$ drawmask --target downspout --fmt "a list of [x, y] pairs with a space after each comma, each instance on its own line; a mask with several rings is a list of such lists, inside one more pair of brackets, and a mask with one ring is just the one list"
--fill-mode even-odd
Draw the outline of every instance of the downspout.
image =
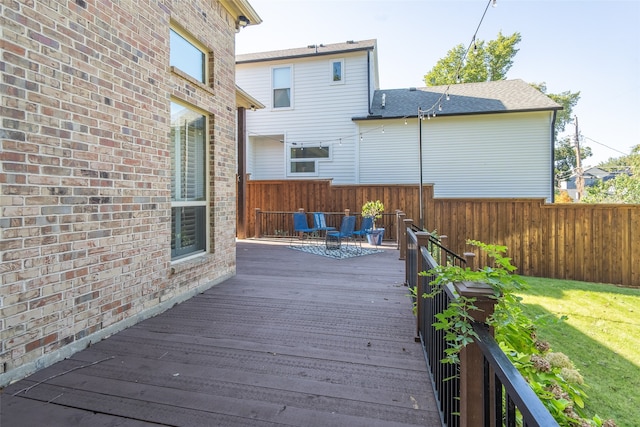
[[552, 120], [551, 125], [551, 181], [551, 203], [555, 203], [555, 124], [556, 120], [557, 110], [553, 110]]
[[371, 51], [367, 51], [367, 94], [368, 114], [372, 116], [371, 103], [371, 74], [370, 57]]

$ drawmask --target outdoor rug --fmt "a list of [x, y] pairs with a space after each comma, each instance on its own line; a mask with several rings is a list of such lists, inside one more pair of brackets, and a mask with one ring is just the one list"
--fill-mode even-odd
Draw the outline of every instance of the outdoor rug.
[[290, 249], [298, 250], [304, 252], [336, 259], [343, 259], [373, 254], [382, 252], [382, 250], [349, 246], [341, 249], [333, 249], [327, 250], [325, 245], [319, 245], [309, 244], [307, 245], [297, 245], [289, 246]]

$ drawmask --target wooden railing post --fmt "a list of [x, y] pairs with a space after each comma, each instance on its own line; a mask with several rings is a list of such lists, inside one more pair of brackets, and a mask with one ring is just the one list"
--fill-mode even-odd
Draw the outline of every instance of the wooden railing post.
[[[460, 360], [460, 427], [471, 427], [484, 425], [484, 410], [483, 387], [484, 359], [481, 348], [474, 342], [463, 348], [459, 354]], [[496, 301], [493, 289], [488, 284], [471, 282], [454, 283], [458, 293], [462, 296], [476, 299], [474, 304], [479, 308], [469, 313], [476, 322], [485, 323], [487, 318], [493, 314]], [[493, 336], [493, 330], [489, 331]]]
[[428, 245], [429, 233], [423, 232], [416, 232], [418, 250], [416, 252], [416, 277], [413, 278], [413, 283], [416, 283], [417, 290], [416, 295], [417, 308], [416, 323], [416, 337], [420, 337], [420, 327], [422, 320], [422, 312], [423, 314], [422, 306], [425, 302], [421, 296], [424, 291], [420, 286], [421, 280], [420, 272], [425, 271], [424, 259], [421, 253], [420, 248]]
[[407, 229], [404, 224], [404, 220], [408, 216], [403, 212], [398, 209], [396, 217], [396, 234], [398, 242], [398, 250], [400, 250], [400, 257], [397, 259], [404, 259], [407, 253]]
[[407, 255], [407, 228], [410, 227], [414, 220], [410, 219], [404, 218], [401, 227], [401, 233], [400, 235], [403, 243], [401, 244], [400, 251], [400, 259], [406, 259]]
[[409, 286], [410, 282], [411, 284], [409, 274], [411, 262], [412, 261], [408, 255], [408, 242], [407, 227], [409, 227], [413, 220], [404, 218], [403, 237], [403, 244], [401, 248], [401, 255], [405, 260], [405, 285]]
[[466, 252], [462, 254], [466, 261], [466, 265], [471, 271], [475, 271], [475, 253], [471, 252]]
[[395, 219], [396, 237], [396, 249], [399, 250], [400, 248], [400, 231], [401, 224], [403, 224], [401, 220], [401, 216], [402, 214], [404, 218], [404, 214], [401, 210], [397, 209], [396, 209], [395, 213], [396, 213]]
[[254, 237], [256, 238], [260, 238], [261, 236], [261, 222], [260, 218], [261, 210], [260, 208], [255, 208], [255, 216], [254, 233]]

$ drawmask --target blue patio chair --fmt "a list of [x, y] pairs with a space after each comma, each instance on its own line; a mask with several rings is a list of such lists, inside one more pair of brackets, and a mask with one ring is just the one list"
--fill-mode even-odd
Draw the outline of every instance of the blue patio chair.
[[292, 247], [295, 236], [298, 235], [300, 240], [304, 243], [305, 236], [310, 243], [312, 236], [317, 232], [317, 229], [309, 227], [307, 221], [307, 217], [306, 213], [302, 212], [296, 212], [293, 214], [294, 226], [294, 231], [290, 245]]
[[[338, 243], [337, 247], [342, 251], [344, 247], [345, 252], [348, 250], [349, 240], [353, 241], [354, 237], [353, 235], [355, 228], [355, 224], [356, 216], [344, 216], [342, 219], [341, 226], [339, 231], [328, 231], [326, 235], [326, 248], [335, 247], [329, 243], [337, 242]], [[342, 241], [346, 240], [346, 246], [342, 245]]]
[[373, 225], [373, 217], [363, 217], [361, 223], [361, 227], [359, 230], [355, 230], [353, 233], [355, 240], [359, 242], [360, 250], [362, 249], [362, 242], [366, 236], [372, 233]]
[[315, 212], [314, 214], [313, 212], [314, 224], [314, 228], [315, 228], [319, 231], [323, 232], [332, 231], [336, 230], [336, 228], [331, 226], [327, 226], [326, 221], [325, 214], [320, 212]]

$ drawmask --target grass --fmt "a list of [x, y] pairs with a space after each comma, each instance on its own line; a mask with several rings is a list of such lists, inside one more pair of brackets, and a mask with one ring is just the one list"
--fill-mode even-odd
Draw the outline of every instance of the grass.
[[550, 314], [556, 318], [567, 316], [567, 320], [559, 323], [553, 322], [539, 326], [538, 337], [549, 342], [553, 351], [566, 353], [584, 377], [589, 397], [585, 407], [589, 418], [596, 414], [603, 419], [614, 419], [619, 427], [637, 426], [640, 421], [640, 289], [623, 288], [612, 285], [527, 277], [530, 289], [519, 293], [526, 307], [525, 312], [531, 317]]

